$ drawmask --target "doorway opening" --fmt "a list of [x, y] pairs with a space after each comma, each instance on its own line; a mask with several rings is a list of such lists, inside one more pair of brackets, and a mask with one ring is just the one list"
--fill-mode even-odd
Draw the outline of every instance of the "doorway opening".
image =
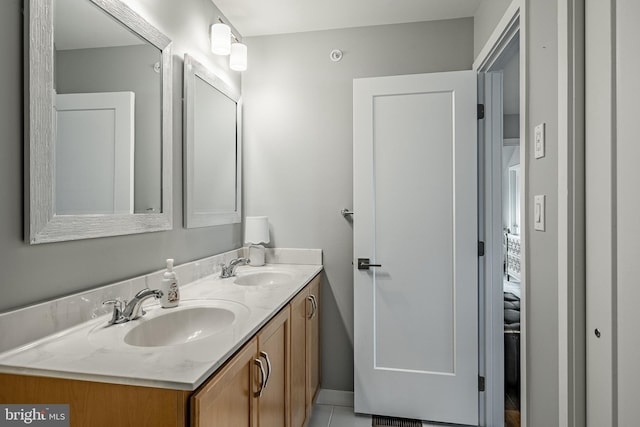
[[504, 308], [504, 350], [503, 354], [504, 364], [504, 397], [505, 427], [520, 427], [521, 415], [520, 395], [521, 373], [520, 361], [521, 339], [521, 261], [520, 184], [520, 142], [519, 49], [515, 48], [513, 52], [504, 52], [505, 58], [499, 65], [500, 70], [492, 69], [488, 72], [501, 74], [502, 84], [502, 138], [494, 138], [491, 144], [496, 145], [503, 155], [500, 170], [502, 177], [501, 203], [502, 207], [501, 215], [503, 239], [502, 252], [503, 266], [502, 285]]
[[524, 22], [522, 4], [516, 1], [508, 9], [474, 64], [478, 77], [479, 103], [484, 105], [484, 120], [479, 120], [478, 132], [479, 138], [479, 239], [485, 242], [485, 254], [479, 267], [480, 286], [481, 352], [480, 372], [486, 376], [486, 391], [481, 397], [480, 407], [485, 409], [483, 425], [526, 426], [526, 255], [526, 199], [525, 195], [526, 183], [526, 103]]
[[[487, 257], [486, 269], [492, 273], [486, 277], [486, 298], [494, 298], [494, 339], [502, 341], [502, 347], [494, 346], [493, 357], [503, 362], [495, 367], [503, 372], [493, 378], [502, 383], [502, 392], [494, 397], [496, 405], [501, 396], [504, 410], [504, 426], [509, 427], [520, 426], [521, 414], [521, 341], [522, 269], [521, 183], [520, 108], [519, 38], [517, 34], [509, 45], [483, 74], [480, 84], [484, 87], [485, 121], [484, 143], [485, 193], [486, 237], [494, 240], [492, 257]], [[487, 312], [488, 321], [492, 314]]]
[[[487, 320], [490, 324], [493, 316], [493, 330], [486, 334], [494, 339], [493, 358], [502, 363], [494, 363], [495, 369], [502, 371], [494, 376], [494, 381], [503, 383], [494, 388], [496, 406], [501, 396], [504, 413], [504, 426], [509, 427], [520, 426], [521, 403], [521, 354], [522, 256], [521, 191], [522, 177], [521, 173], [519, 67], [518, 37], [516, 36], [511, 47], [503, 51], [496, 62], [483, 73], [480, 79], [480, 86], [484, 88], [485, 128], [483, 145], [485, 156], [479, 161], [484, 162], [484, 186], [479, 191], [484, 192], [485, 208], [485, 239], [493, 242], [491, 256], [487, 256], [485, 281], [486, 297], [493, 305], [494, 312], [487, 311]], [[502, 346], [496, 344], [501, 340]]]

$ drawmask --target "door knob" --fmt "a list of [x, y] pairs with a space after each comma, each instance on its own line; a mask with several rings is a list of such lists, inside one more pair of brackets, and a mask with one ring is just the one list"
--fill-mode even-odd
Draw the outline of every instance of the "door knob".
[[358, 258], [357, 265], [358, 269], [361, 270], [367, 270], [371, 267], [382, 267], [382, 265], [380, 264], [371, 264], [369, 258]]

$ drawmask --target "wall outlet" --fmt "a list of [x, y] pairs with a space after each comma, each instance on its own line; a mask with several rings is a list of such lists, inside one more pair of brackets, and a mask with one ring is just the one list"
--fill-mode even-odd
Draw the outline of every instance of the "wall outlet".
[[537, 159], [545, 156], [545, 123], [541, 123], [535, 127], [534, 132], [535, 159]]
[[545, 207], [545, 195], [535, 195], [534, 198], [534, 229], [540, 231], [545, 231], [545, 214], [546, 216]]

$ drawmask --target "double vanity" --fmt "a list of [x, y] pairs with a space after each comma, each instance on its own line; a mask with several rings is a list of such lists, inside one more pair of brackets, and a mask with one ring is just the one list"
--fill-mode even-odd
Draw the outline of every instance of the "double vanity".
[[308, 421], [312, 403], [319, 386], [319, 320], [320, 274], [323, 267], [319, 264], [268, 264], [262, 267], [240, 266], [232, 277], [222, 279], [218, 271], [180, 287], [181, 302], [177, 308], [164, 309], [151, 297], [144, 306], [145, 315], [135, 320], [110, 325], [111, 314], [106, 314], [23, 346], [0, 354], [0, 402], [9, 403], [70, 404], [71, 426], [248, 426], [301, 427]]

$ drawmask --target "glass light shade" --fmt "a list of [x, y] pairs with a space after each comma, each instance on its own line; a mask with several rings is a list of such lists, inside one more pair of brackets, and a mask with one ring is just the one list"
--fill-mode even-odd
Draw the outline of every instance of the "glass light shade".
[[211, 49], [214, 54], [221, 55], [228, 55], [231, 50], [231, 33], [230, 28], [227, 24], [218, 23], [211, 26]]
[[242, 43], [234, 43], [231, 45], [230, 66], [231, 69], [237, 71], [245, 71], [247, 68], [247, 46]]
[[269, 243], [270, 240], [269, 235], [269, 230], [268, 217], [264, 216], [257, 216], [253, 217], [245, 217], [245, 235], [244, 242], [250, 244]]

